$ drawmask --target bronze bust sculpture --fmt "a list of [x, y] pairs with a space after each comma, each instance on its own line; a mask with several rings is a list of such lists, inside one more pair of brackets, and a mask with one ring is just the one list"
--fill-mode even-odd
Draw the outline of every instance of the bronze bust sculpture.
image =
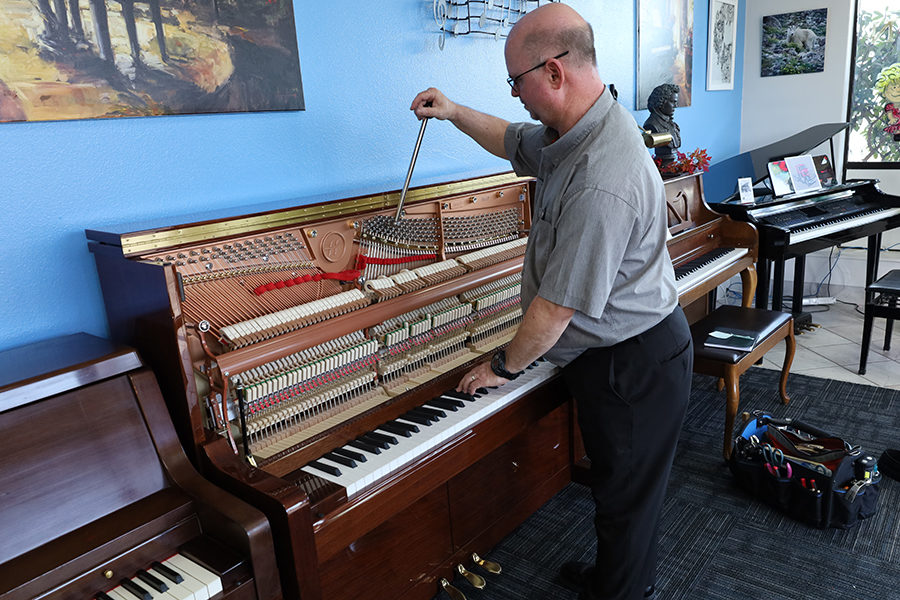
[[673, 84], [661, 84], [653, 89], [648, 99], [648, 108], [651, 114], [644, 123], [643, 128], [654, 133], [668, 133], [672, 135], [672, 142], [666, 145], [656, 147], [655, 153], [657, 158], [661, 160], [663, 165], [673, 161], [675, 157], [675, 151], [681, 144], [680, 129], [673, 119], [674, 112], [677, 104], [679, 88]]

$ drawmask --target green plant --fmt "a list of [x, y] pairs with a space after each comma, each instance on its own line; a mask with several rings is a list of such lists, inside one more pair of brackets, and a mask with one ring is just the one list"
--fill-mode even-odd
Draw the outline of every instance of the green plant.
[[[876, 91], [877, 80], [882, 69], [896, 62], [900, 53], [900, 9], [870, 10], [859, 9], [857, 16], [857, 32], [853, 81], [851, 99], [851, 126], [853, 133], [864, 140], [864, 146], [848, 158], [853, 162], [900, 162], [900, 148], [890, 135], [883, 131], [886, 124], [884, 117], [884, 100]], [[861, 144], [855, 144], [850, 148], [858, 148]]]

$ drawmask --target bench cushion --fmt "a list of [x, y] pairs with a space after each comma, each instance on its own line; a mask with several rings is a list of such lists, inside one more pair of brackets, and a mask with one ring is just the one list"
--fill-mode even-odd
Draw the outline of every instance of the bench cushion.
[[757, 333], [757, 345], [767, 338], [783, 325], [792, 318], [792, 314], [784, 312], [734, 306], [721, 306], [708, 315], [691, 326], [695, 356], [726, 363], [735, 364], [748, 353], [718, 348], [708, 348], [703, 345], [709, 334], [717, 328], [728, 327], [753, 331]]
[[900, 295], [900, 269], [896, 269], [890, 271], [879, 279], [868, 286], [867, 290], [879, 293], [885, 293], [895, 295]]

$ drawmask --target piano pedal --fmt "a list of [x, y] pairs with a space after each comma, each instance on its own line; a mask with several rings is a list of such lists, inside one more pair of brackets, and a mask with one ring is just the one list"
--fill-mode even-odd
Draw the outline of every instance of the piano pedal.
[[439, 583], [444, 591], [446, 591], [451, 600], [466, 600], [466, 596], [458, 589], [452, 585], [450, 583], [446, 578], [441, 578]]
[[487, 560], [480, 557], [477, 553], [473, 552], [472, 554], [472, 558], [475, 564], [479, 566], [488, 572], [494, 574], [501, 574], [501, 566], [497, 563], [493, 561]]
[[486, 586], [486, 580], [478, 574], [469, 571], [461, 564], [457, 564], [457, 571], [473, 586], [478, 589], [484, 589]]
[[793, 313], [794, 325], [794, 332], [796, 336], [806, 331], [810, 331], [821, 326], [813, 323], [811, 314], [807, 312]]

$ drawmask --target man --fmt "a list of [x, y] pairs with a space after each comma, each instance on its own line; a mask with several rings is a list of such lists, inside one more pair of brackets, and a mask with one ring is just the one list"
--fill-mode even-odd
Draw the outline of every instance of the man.
[[564, 581], [580, 588], [582, 599], [636, 599], [652, 594], [655, 574], [656, 527], [690, 388], [692, 349], [688, 327], [677, 303], [674, 275], [665, 244], [667, 227], [663, 184], [631, 116], [611, 98], [597, 72], [592, 29], [573, 9], [560, 3], [546, 4], [522, 17], [511, 31], [504, 50], [512, 93], [542, 125], [507, 122], [452, 102], [433, 87], [417, 95], [411, 107], [419, 118], [447, 119], [493, 154], [509, 159], [517, 173], [538, 177], [532, 223], [523, 270], [522, 300], [524, 319], [508, 349], [466, 373], [456, 389], [470, 393], [481, 386], [501, 386], [541, 355], [561, 366], [564, 379], [576, 402], [586, 451], [592, 462], [592, 490], [596, 506], [597, 556], [595, 569], [584, 563], [567, 563], [562, 570]]

